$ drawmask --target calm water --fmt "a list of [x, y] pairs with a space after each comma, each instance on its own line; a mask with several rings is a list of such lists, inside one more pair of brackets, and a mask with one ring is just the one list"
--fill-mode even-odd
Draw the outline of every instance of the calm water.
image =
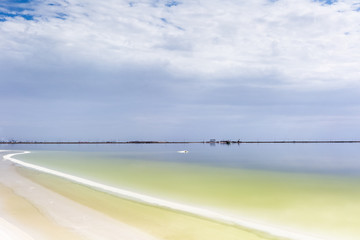
[[[285, 225], [289, 228], [313, 233], [326, 239], [360, 239], [360, 181], [360, 145], [356, 144], [250, 144], [232, 145], [184, 144], [138, 144], [131, 145], [25, 145], [5, 146], [6, 149], [14, 148], [33, 151], [31, 154], [18, 156], [17, 158], [29, 162], [106, 184], [188, 204], [200, 206], [233, 215], [255, 219], [261, 222], [272, 223], [276, 225]], [[188, 150], [189, 154], [179, 154], [178, 150]]]
[[[274, 171], [284, 171], [307, 172], [352, 175], [360, 175], [360, 144], [238, 144], [229, 145], [189, 144], [126, 144], [112, 145], [107, 145], [1, 145], [5, 149], [10, 149], [29, 150], [34, 152], [45, 151], [95, 153], [110, 155], [121, 158], [155, 161], [176, 162], [190, 164], [197, 164], [210, 166], [267, 170]], [[177, 154], [178, 150], [189, 150], [189, 154]]]

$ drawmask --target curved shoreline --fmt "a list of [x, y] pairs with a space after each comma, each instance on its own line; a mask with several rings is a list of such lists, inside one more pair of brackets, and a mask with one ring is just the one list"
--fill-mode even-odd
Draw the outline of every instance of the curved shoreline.
[[160, 240], [151, 234], [126, 223], [113, 218], [103, 213], [57, 193], [45, 187], [18, 173], [13, 163], [3, 158], [7, 151], [1, 151], [0, 154], [0, 223], [0, 238], [7, 240], [21, 240], [25, 239], [32, 240], [61, 240], [65, 239], [74, 240], [96, 240], [100, 239], [115, 240], [122, 239], [135, 240]]
[[8, 160], [16, 164], [42, 172], [57, 176], [83, 185], [124, 198], [154, 206], [164, 208], [181, 212], [227, 224], [262, 232], [275, 237], [280, 237], [295, 240], [325, 240], [321, 238], [293, 231], [286, 230], [265, 224], [255, 222], [250, 220], [237, 217], [233, 217], [218, 213], [205, 209], [174, 202], [138, 193], [118, 188], [113, 187], [75, 176], [61, 172], [24, 162], [12, 157], [21, 154], [26, 154], [30, 152], [25, 151], [20, 153], [5, 154], [4, 159]]

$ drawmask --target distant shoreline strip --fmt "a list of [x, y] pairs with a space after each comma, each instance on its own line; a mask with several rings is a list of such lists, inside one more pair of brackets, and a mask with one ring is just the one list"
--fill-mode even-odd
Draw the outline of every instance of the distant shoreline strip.
[[250, 144], [257, 143], [255, 144], [270, 143], [289, 143], [287, 144], [294, 143], [292, 144], [299, 143], [360, 143], [360, 140], [295, 140], [273, 141], [242, 141], [222, 140], [220, 141], [4, 141], [0, 142], [0, 144], [10, 145], [13, 144], [191, 144], [195, 143], [210, 144]]
[[82, 184], [92, 188], [124, 198], [138, 202], [154, 206], [177, 211], [212, 220], [243, 228], [250, 229], [267, 234], [272, 236], [295, 240], [325, 240], [313, 236], [291, 231], [268, 225], [255, 222], [249, 220], [236, 217], [233, 217], [218, 213], [205, 209], [169, 201], [154, 197], [118, 188], [106, 185], [82, 178], [61, 172], [24, 162], [13, 158], [13, 156], [21, 154], [26, 154], [31, 152], [26, 151], [21, 153], [16, 153], [5, 155], [4, 159], [27, 168], [28, 168], [60, 177], [69, 180], [73, 182]]

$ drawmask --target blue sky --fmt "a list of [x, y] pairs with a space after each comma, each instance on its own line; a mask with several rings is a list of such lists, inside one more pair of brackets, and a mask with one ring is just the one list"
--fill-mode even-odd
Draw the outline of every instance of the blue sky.
[[11, 1], [0, 2], [0, 105], [1, 109], [0, 128], [0, 139], [44, 140], [207, 140], [211, 138], [222, 139], [274, 140], [303, 139], [359, 139], [360, 48], [358, 43], [360, 38], [360, 1], [262, 0], [247, 1], [237, 0], [203, 0], [193, 1], [141, 0], [137, 1], [113, 0], [102, 1], [82, 0], [43, 0]]
[[21, 17], [27, 20], [33, 20], [31, 1], [32, 0], [23, 0], [15, 1], [5, 0], [1, 2], [0, 3], [0, 21], [5, 21], [10, 18]]

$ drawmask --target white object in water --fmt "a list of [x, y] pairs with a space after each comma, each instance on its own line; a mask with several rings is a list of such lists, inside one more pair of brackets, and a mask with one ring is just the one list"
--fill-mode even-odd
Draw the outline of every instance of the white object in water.
[[184, 150], [180, 151], [176, 151], [179, 153], [188, 153], [188, 151], [187, 150]]

